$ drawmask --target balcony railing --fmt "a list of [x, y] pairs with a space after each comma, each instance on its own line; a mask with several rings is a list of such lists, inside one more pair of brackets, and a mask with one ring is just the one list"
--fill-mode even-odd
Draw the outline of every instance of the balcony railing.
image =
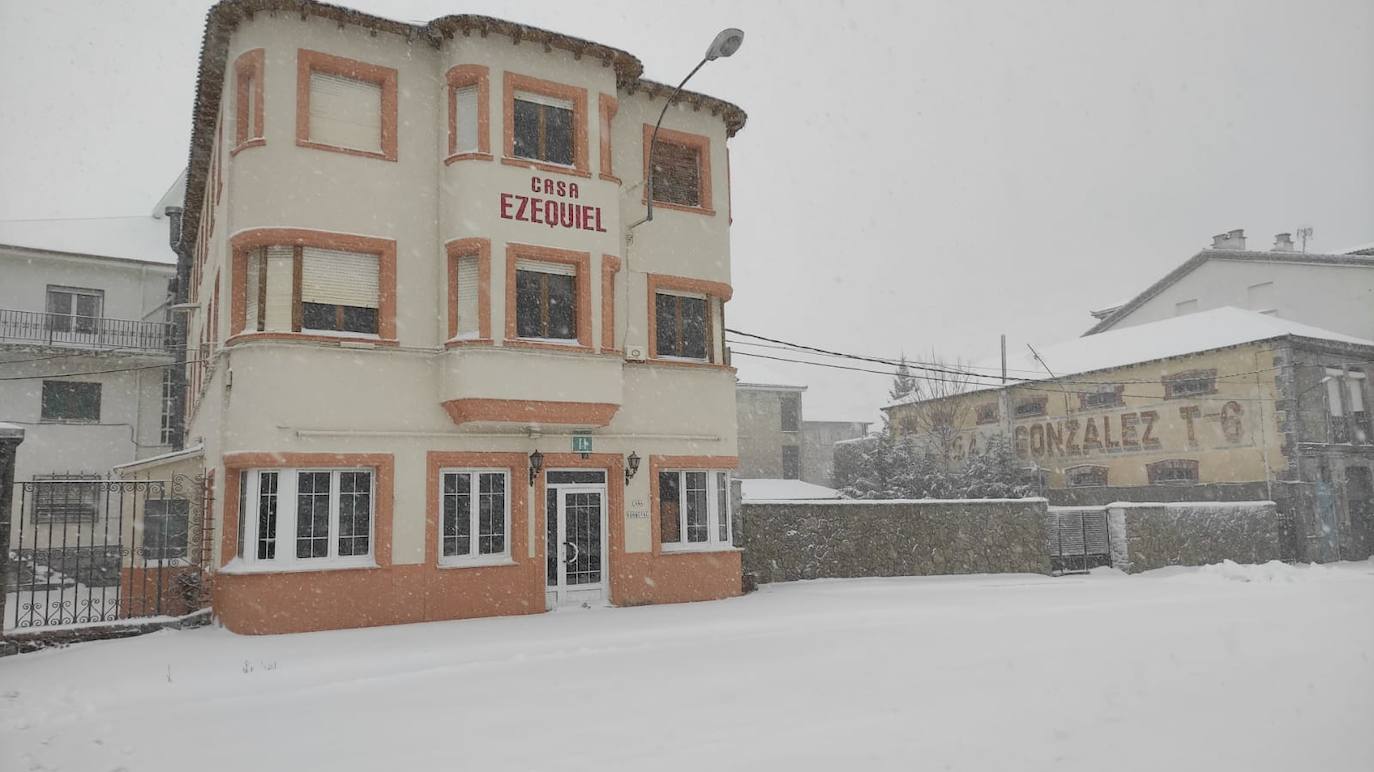
[[25, 311], [10, 309], [0, 309], [0, 343], [10, 343], [105, 350], [170, 351], [175, 344], [172, 325], [164, 322], [140, 321]]

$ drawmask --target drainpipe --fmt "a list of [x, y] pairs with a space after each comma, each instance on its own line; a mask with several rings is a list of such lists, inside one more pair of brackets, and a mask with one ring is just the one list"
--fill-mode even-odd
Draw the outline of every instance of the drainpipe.
[[[174, 401], [170, 423], [171, 427], [171, 444], [174, 450], [183, 450], [185, 443], [186, 373], [187, 349], [186, 330], [186, 313], [175, 312], [171, 315], [172, 333], [172, 344], [175, 357], [175, 365], [172, 370], [172, 382]], [[165, 211], [169, 220], [169, 245], [177, 255], [177, 269], [171, 292], [171, 304], [175, 306], [187, 303], [191, 263], [190, 251], [183, 243], [182, 237], [183, 211], [182, 207], [168, 207]]]

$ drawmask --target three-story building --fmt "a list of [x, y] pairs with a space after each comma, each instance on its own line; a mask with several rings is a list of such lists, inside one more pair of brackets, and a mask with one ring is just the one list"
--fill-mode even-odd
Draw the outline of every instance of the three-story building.
[[736, 461], [734, 376], [723, 340], [724, 306], [731, 297], [727, 139], [744, 126], [745, 114], [728, 102], [684, 91], [668, 111], [655, 148], [655, 217], [643, 225], [650, 134], [671, 88], [641, 78], [641, 63], [624, 50], [483, 16], [449, 16], [416, 26], [319, 3], [226, 0], [209, 11], [196, 97], [182, 246], [189, 282], [188, 444], [203, 446], [203, 464], [214, 475], [214, 605], [219, 619], [236, 632], [280, 632], [536, 612], [558, 605], [608, 602], [623, 605], [722, 598], [740, 593], [740, 559], [732, 541], [729, 483]]

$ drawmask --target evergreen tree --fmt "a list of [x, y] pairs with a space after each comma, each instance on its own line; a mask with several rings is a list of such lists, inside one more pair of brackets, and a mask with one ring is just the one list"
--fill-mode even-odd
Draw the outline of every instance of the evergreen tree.
[[911, 373], [903, 353], [900, 359], [889, 394], [891, 401], [895, 402], [909, 395], [916, 394], [919, 390], [919, 382]]

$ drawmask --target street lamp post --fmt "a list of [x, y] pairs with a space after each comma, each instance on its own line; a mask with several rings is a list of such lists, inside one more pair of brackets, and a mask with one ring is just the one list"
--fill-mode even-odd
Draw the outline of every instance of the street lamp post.
[[709, 61], [730, 56], [737, 51], [742, 43], [744, 32], [736, 28], [727, 28], [718, 33], [708, 48], [704, 57], [681, 81], [667, 100], [654, 127], [651, 136], [646, 173], [647, 196], [646, 217], [628, 227], [631, 230], [653, 219], [654, 190], [653, 174], [657, 135], [668, 110], [689, 80]]

